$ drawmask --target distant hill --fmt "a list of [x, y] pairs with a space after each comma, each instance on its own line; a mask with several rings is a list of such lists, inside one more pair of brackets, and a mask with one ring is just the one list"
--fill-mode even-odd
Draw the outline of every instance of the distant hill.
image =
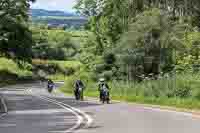
[[79, 16], [77, 14], [69, 12], [57, 11], [52, 11], [41, 9], [31, 9], [29, 13], [32, 17], [36, 17], [49, 16], [53, 16], [66, 17]]
[[48, 24], [48, 25], [53, 27], [57, 26], [61, 26], [67, 28], [72, 28], [72, 27], [76, 29], [80, 28], [82, 26], [87, 22], [87, 18], [80, 16], [75, 13], [59, 11], [52, 11], [41, 9], [31, 9], [29, 13], [29, 14], [33, 23], [37, 23]]

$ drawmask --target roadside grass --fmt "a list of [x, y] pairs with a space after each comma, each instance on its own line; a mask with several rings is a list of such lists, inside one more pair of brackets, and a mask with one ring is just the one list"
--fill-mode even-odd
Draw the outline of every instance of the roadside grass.
[[28, 70], [24, 69], [20, 69], [18, 65], [13, 61], [9, 59], [4, 58], [0, 58], [0, 71], [6, 71], [14, 74], [18, 74], [17, 75], [22, 77], [23, 76], [31, 76], [32, 74], [32, 72]]
[[[109, 82], [111, 89], [111, 96], [113, 100], [117, 100], [136, 103], [148, 104], [157, 105], [170, 106], [179, 108], [194, 109], [200, 109], [200, 77], [198, 73], [193, 74], [189, 73], [187, 74], [178, 74], [172, 77], [167, 77], [156, 80], [147, 80], [143, 82], [139, 83], [135, 82], [131, 82], [115, 81]], [[73, 75], [67, 75], [59, 72], [51, 75], [46, 75], [50, 78], [56, 81], [64, 80], [66, 81], [64, 86], [59, 89], [66, 94], [73, 94], [73, 87], [75, 80], [79, 77], [84, 80], [87, 90], [86, 88], [85, 94], [86, 96], [98, 98], [99, 94], [97, 86], [97, 83], [91, 80], [91, 74], [83, 71], [83, 68], [81, 63], [77, 61], [51, 61], [37, 60], [33, 60], [33, 64], [40, 64], [45, 65], [54, 64], [58, 65], [61, 69], [65, 70], [69, 70], [69, 68], [73, 69], [74, 73], [70, 73]], [[20, 69], [14, 61], [3, 58], [0, 58], [0, 86], [5, 85], [14, 84], [20, 81], [18, 79], [26, 77], [30, 77], [34, 74], [32, 72], [24, 69]]]
[[5, 58], [0, 58], [0, 85], [1, 87], [6, 85], [15, 84], [20, 81], [25, 79], [25, 77], [30, 77], [32, 76], [32, 72], [24, 69], [20, 69], [17, 64], [13, 61]]
[[[194, 74], [189, 73], [187, 74], [178, 74], [172, 77], [167, 77], [156, 80], [150, 80], [144, 81], [140, 83], [135, 82], [131, 82], [115, 81], [109, 82], [109, 84], [111, 88], [111, 96], [113, 100], [116, 100], [128, 102], [144, 104], [158, 105], [174, 107], [178, 108], [191, 109], [200, 109], [200, 78], [198, 73]], [[86, 91], [83, 93], [87, 96], [92, 97], [99, 98], [99, 94], [97, 86], [98, 86], [97, 83], [90, 80], [88, 75], [85, 80], [84, 78], [84, 82], [86, 85]], [[72, 76], [67, 78], [64, 86], [59, 89], [64, 93], [71, 94], [73, 94], [73, 84], [76, 79], [77, 76]], [[81, 76], [84, 77], [86, 76]]]

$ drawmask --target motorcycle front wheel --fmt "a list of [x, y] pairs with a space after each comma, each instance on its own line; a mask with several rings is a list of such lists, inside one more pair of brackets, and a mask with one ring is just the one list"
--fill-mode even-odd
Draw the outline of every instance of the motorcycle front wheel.
[[75, 98], [76, 100], [80, 100], [80, 95], [77, 91], [75, 94]]

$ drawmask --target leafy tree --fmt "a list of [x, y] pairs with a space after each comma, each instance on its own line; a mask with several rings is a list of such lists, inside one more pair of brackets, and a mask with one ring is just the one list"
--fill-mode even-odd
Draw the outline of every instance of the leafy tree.
[[[126, 51], [128, 49], [143, 49], [144, 53], [144, 57], [153, 57], [153, 63], [155, 59], [155, 63], [154, 65], [157, 70], [158, 66], [163, 62], [166, 66], [170, 61], [170, 65], [175, 65], [176, 62], [171, 62], [174, 53], [173, 53], [176, 49], [176, 53], [179, 53], [186, 52], [182, 50], [187, 48], [186, 47], [184, 43], [185, 36], [188, 31], [189, 33], [190, 27], [186, 24], [184, 24], [176, 23], [170, 19], [168, 13], [161, 11], [163, 10], [155, 9], [151, 9], [147, 11], [145, 11], [136, 17], [134, 22], [130, 25], [128, 32], [124, 33], [124, 34], [121, 40], [121, 43], [117, 49]], [[167, 52], [168, 55], [162, 55], [165, 53], [163, 50], [168, 51], [168, 50], [173, 51], [171, 52]], [[166, 58], [165, 59], [169, 54], [170, 58]], [[159, 70], [152, 71], [156, 72]]]
[[20, 63], [20, 61], [32, 61], [30, 60], [31, 54], [31, 49], [34, 43], [33, 44], [32, 34], [28, 27], [28, 11], [30, 6], [30, 2], [34, 2], [36, 0], [1, 0], [0, 3], [0, 51], [2, 56], [5, 56], [13, 59]]
[[[157, 69], [159, 65], [163, 64], [164, 67], [171, 68], [176, 62], [172, 57], [176, 55], [177, 58], [182, 57], [186, 57], [181, 55], [188, 52], [186, 41], [188, 37], [188, 33], [192, 30], [193, 27], [199, 27], [200, 5], [200, 0], [78, 0], [77, 4], [75, 7], [79, 13], [88, 17], [89, 21], [87, 28], [94, 33], [95, 42], [86, 49], [95, 49], [95, 54], [100, 56], [104, 55], [108, 51], [114, 51], [121, 53], [130, 49], [134, 49], [135, 50], [134, 54], [130, 54], [130, 56], [124, 57], [124, 62], [136, 65], [141, 65], [142, 57], [144, 61], [144, 56], [149, 56], [160, 59], [164, 62], [154, 63], [158, 61], [153, 60], [155, 68]], [[198, 52], [195, 52], [196, 57], [198, 56]]]
[[118, 7], [121, 10], [126, 9], [125, 7], [127, 6], [127, 2], [122, 3], [122, 0], [96, 0], [79, 0], [76, 6], [75, 7], [79, 13], [89, 17], [89, 25], [90, 29], [95, 35], [98, 45], [98, 49], [97, 54], [102, 55], [105, 51], [105, 49], [112, 48], [113, 48], [120, 37], [120, 34], [124, 31], [124, 27], [125, 23], [127, 26], [127, 24], [124, 20], [126, 19], [120, 19], [127, 16], [124, 10], [124, 12], [119, 12], [118, 9], [119, 11]]
[[36, 44], [33, 48], [33, 57], [35, 58], [46, 59], [63, 60], [67, 59], [76, 55], [77, 51], [77, 47], [71, 40], [71, 35], [68, 33], [62, 30], [53, 30], [41, 29], [36, 27], [32, 27], [33, 37]]
[[200, 1], [198, 0], [78, 0], [78, 1], [75, 7], [79, 13], [86, 16], [90, 18], [89, 21], [91, 29], [95, 34], [98, 41], [99, 47], [99, 49], [103, 49], [100, 51], [102, 52], [108, 47], [106, 46], [111, 47], [108, 45], [115, 45], [115, 43], [119, 40], [120, 36], [124, 31], [128, 30], [128, 26], [134, 19], [137, 14], [149, 9], [154, 8], [158, 8], [166, 11], [169, 13], [168, 16], [171, 16], [173, 20], [179, 19], [180, 20], [184, 20], [185, 17], [188, 22], [192, 21], [193, 25], [198, 26], [199, 26], [198, 15], [199, 17], [200, 11]]

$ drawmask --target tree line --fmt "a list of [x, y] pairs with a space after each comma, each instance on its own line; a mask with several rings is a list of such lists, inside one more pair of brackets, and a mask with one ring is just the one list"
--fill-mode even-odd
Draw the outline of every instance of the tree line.
[[[133, 78], [137, 75], [147, 75], [151, 73], [156, 74], [163, 72], [167, 72], [175, 70], [185, 69], [188, 61], [186, 58], [197, 57], [194, 59], [190, 59], [189, 68], [198, 62], [198, 50], [193, 48], [199, 45], [200, 15], [200, 0], [78, 0], [75, 6], [77, 12], [90, 18], [89, 21], [85, 28], [93, 32], [93, 36], [89, 40], [83, 47], [83, 55], [82, 62], [88, 65], [89, 70], [94, 70], [96, 74], [110, 75], [115, 78], [117, 73], [122, 73], [119, 75], [132, 75], [129, 77]], [[113, 62], [108, 64], [107, 60], [112, 59], [113, 56]], [[85, 51], [92, 51], [92, 53], [88, 55]], [[119, 69], [126, 67], [126, 71]], [[94, 62], [94, 58], [99, 61]]]

